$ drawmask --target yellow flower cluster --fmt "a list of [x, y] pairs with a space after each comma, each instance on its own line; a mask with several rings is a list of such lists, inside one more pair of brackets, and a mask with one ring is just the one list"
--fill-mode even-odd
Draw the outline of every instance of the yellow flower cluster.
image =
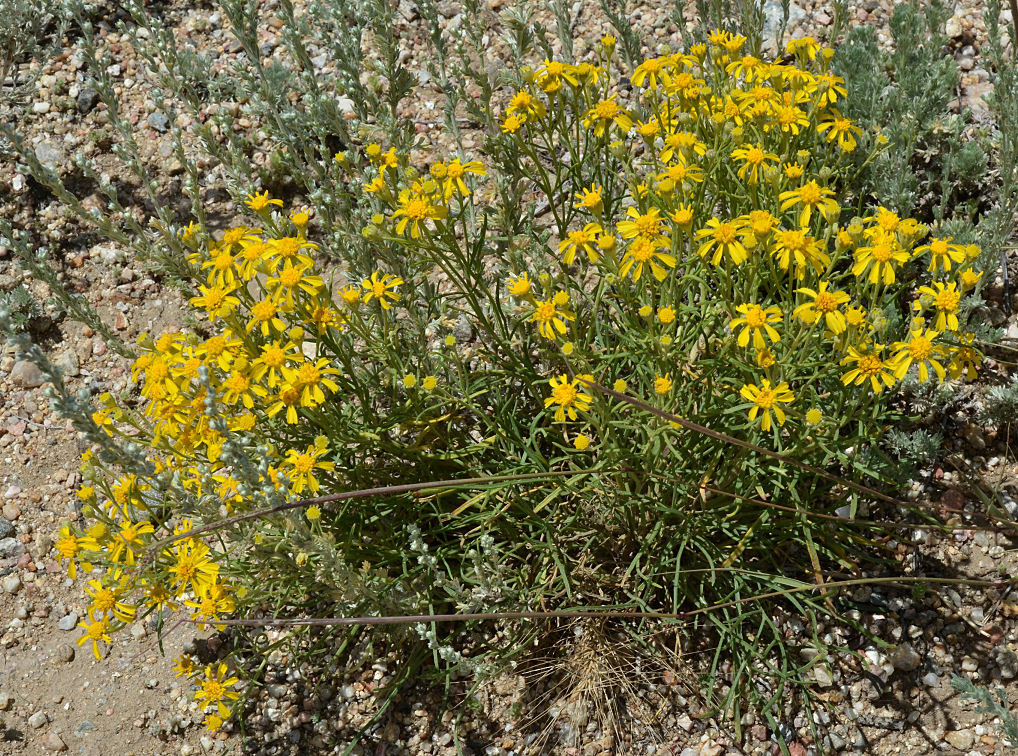
[[[979, 359], [970, 336], [958, 334], [962, 296], [977, 284], [982, 273], [970, 267], [980, 251], [973, 245], [963, 246], [883, 207], [844, 223], [838, 178], [860, 142], [881, 149], [836, 107], [848, 94], [843, 79], [829, 70], [833, 52], [807, 37], [790, 42], [784, 61], [767, 61], [746, 53], [746, 38], [718, 30], [702, 46], [642, 61], [629, 78], [638, 94], [630, 106], [620, 102], [608, 75], [613, 43], [603, 40], [596, 64], [545, 61], [510, 98], [500, 127], [541, 173], [538, 147], [553, 144], [567, 111], [586, 131], [570, 149], [574, 164], [581, 149], [601, 154], [597, 162], [622, 166], [622, 195], [601, 180], [574, 187], [572, 208], [557, 214], [559, 267], [541, 275], [542, 296], [527, 269], [506, 280], [510, 295], [529, 304], [529, 319], [545, 340], [566, 340], [568, 356], [602, 313], [577, 311], [576, 279], [604, 281], [619, 301], [635, 302], [643, 319], [658, 311], [658, 324], [682, 330], [681, 304], [699, 301], [699, 317], [723, 316], [738, 349], [752, 349], [748, 363], [757, 374], [745, 378], [738, 393], [748, 404], [749, 419], [766, 431], [786, 421], [786, 408], [795, 402], [798, 358], [807, 344], [825, 351], [828, 364], [841, 364], [840, 381], [879, 392], [901, 380], [915, 365], [919, 379], [972, 376]], [[922, 257], [935, 280], [918, 288], [914, 323], [900, 339], [889, 338], [883, 311], [893, 305], [903, 266]], [[549, 402], [560, 422], [588, 408], [575, 382], [552, 378]], [[657, 365], [646, 391], [666, 396], [673, 385], [665, 360]], [[667, 350], [675, 336], [665, 332], [656, 343]], [[546, 173], [539, 183], [552, 198]], [[723, 341], [707, 345], [710, 350], [723, 349]]]

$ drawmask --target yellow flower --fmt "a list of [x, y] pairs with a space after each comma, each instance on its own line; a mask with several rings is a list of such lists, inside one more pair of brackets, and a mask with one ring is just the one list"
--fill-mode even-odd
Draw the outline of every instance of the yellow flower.
[[417, 382], [416, 376], [412, 374], [406, 374], [403, 379], [403, 383], [405, 387], [411, 389], [415, 387]]
[[592, 184], [589, 188], [583, 189], [578, 193], [574, 195], [578, 201], [574, 206], [579, 209], [584, 209], [590, 212], [599, 218], [602, 210], [602, 189], [600, 185]]
[[316, 505], [311, 505], [305, 510], [305, 514], [308, 519], [313, 522], [319, 520], [321, 516], [321, 512], [320, 508]]
[[636, 237], [628, 247], [623, 255], [619, 270], [619, 275], [624, 278], [632, 271], [632, 281], [637, 282], [641, 277], [644, 265], [649, 265], [652, 274], [658, 281], [662, 281], [667, 274], [667, 268], [675, 268], [677, 261], [676, 257], [660, 250], [668, 248], [668, 242], [661, 238], [650, 238], [642, 235]]
[[527, 120], [528, 117], [532, 116], [539, 118], [543, 117], [545, 111], [545, 107], [539, 100], [529, 93], [525, 91], [519, 91], [512, 96], [507, 111], [510, 116], [515, 115], [520, 119], [520, 125]]
[[[553, 340], [559, 335], [565, 335], [567, 330], [566, 321], [575, 320], [575, 315], [569, 311], [558, 308], [568, 302], [568, 294], [564, 292], [558, 292], [555, 297], [546, 301], [534, 300], [535, 311], [531, 315], [530, 320], [537, 323], [539, 332], [542, 337]], [[564, 295], [564, 301], [557, 301], [563, 299], [560, 295]]]
[[370, 277], [363, 280], [361, 286], [365, 290], [362, 301], [366, 303], [376, 298], [385, 311], [391, 309], [391, 302], [399, 301], [401, 297], [394, 289], [404, 283], [403, 279], [389, 274], [383, 274], [379, 271], [375, 271]]
[[427, 391], [431, 391], [435, 389], [437, 385], [437, 378], [432, 375], [428, 375], [423, 379], [422, 384], [423, 388]]
[[805, 419], [808, 425], [815, 426], [819, 425], [824, 417], [820, 409], [812, 408], [806, 412]]
[[732, 159], [743, 161], [736, 174], [741, 178], [751, 183], [758, 182], [760, 169], [766, 167], [767, 161], [778, 162], [780, 157], [774, 153], [766, 152], [762, 144], [758, 143], [749, 146], [737, 148], [731, 152]]
[[284, 206], [282, 200], [276, 199], [270, 199], [268, 191], [258, 194], [252, 194], [248, 195], [246, 203], [247, 207], [256, 212], [261, 212], [273, 205], [281, 207]]
[[661, 323], [666, 325], [669, 324], [675, 320], [676, 314], [675, 310], [670, 306], [662, 306], [657, 311], [657, 315], [658, 319]]
[[920, 313], [927, 306], [923, 299], [927, 298], [937, 311], [937, 316], [933, 327], [938, 331], [957, 331], [959, 327], [959, 321], [957, 315], [962, 294], [958, 291], [957, 283], [953, 282], [946, 284], [939, 282], [933, 282], [933, 286], [923, 286], [918, 289], [921, 298], [913, 304], [913, 308]]
[[257, 327], [264, 337], [269, 337], [274, 331], [279, 332], [283, 331], [287, 328], [279, 316], [279, 304], [270, 298], [254, 303], [250, 308], [251, 317], [246, 326], [246, 332], [250, 333]]
[[667, 195], [678, 189], [681, 189], [686, 181], [702, 183], [704, 179], [703, 171], [698, 165], [678, 162], [670, 165], [662, 172], [653, 176], [657, 182], [657, 189], [663, 194]]
[[216, 582], [219, 572], [219, 565], [212, 561], [209, 547], [203, 543], [192, 538], [185, 538], [175, 543], [171, 548], [164, 551], [164, 555], [174, 560], [167, 570], [174, 578], [173, 584], [178, 593], [191, 589], [195, 594], [201, 594], [206, 587]]
[[109, 625], [106, 619], [102, 618], [96, 619], [90, 608], [87, 621], [83, 620], [78, 626], [85, 629], [85, 634], [76, 641], [79, 646], [91, 641], [93, 654], [98, 661], [102, 658], [100, 651], [100, 643], [111, 644], [111, 638], [109, 634]]
[[286, 410], [285, 417], [287, 424], [292, 425], [298, 423], [298, 414], [297, 409], [301, 404], [302, 392], [299, 386], [291, 384], [283, 384], [280, 388], [274, 402], [268, 406], [266, 413], [270, 418], [274, 417], [285, 409]]
[[679, 159], [687, 158], [694, 161], [696, 156], [702, 157], [706, 155], [706, 145], [693, 133], [686, 131], [679, 131], [664, 136], [664, 147], [660, 155], [661, 162], [667, 164], [674, 158]]
[[229, 315], [240, 303], [240, 299], [231, 294], [236, 288], [236, 284], [221, 285], [213, 284], [207, 286], [199, 284], [200, 295], [190, 298], [189, 302], [193, 307], [205, 309], [209, 321]]
[[673, 212], [668, 215], [668, 218], [676, 224], [679, 230], [687, 232], [691, 229], [694, 218], [694, 211], [691, 205], [680, 203]]
[[621, 393], [625, 393], [627, 386], [627, 382], [623, 379], [618, 379], [613, 383], [613, 388], [616, 392]]
[[951, 348], [952, 360], [949, 367], [952, 378], [957, 379], [964, 376], [969, 381], [977, 379], [977, 367], [982, 361], [982, 355], [972, 346], [974, 342], [974, 334], [970, 333], [959, 336], [960, 345]]
[[328, 453], [327, 440], [322, 436], [318, 436], [313, 444], [308, 446], [304, 452], [300, 452], [294, 449], [287, 450], [284, 464], [288, 466], [287, 478], [291, 481], [291, 488], [294, 493], [299, 494], [307, 487], [313, 495], [319, 490], [319, 483], [314, 474], [315, 469], [334, 471], [334, 463], [330, 461], [320, 461], [321, 457]]
[[655, 374], [655, 378], [654, 389], [656, 394], [661, 395], [668, 393], [673, 388], [673, 383], [670, 377], [670, 373], [666, 373], [665, 375]]
[[854, 252], [855, 260], [852, 270], [853, 275], [861, 279], [869, 268], [869, 281], [873, 284], [882, 283], [888, 285], [895, 283], [895, 265], [901, 265], [907, 262], [909, 258], [909, 253], [898, 245], [892, 236], [881, 234], [876, 236], [870, 245], [861, 247]]
[[596, 239], [599, 234], [603, 233], [603, 229], [598, 223], [590, 222], [583, 229], [569, 232], [566, 239], [559, 242], [559, 252], [563, 257], [563, 262], [567, 265], [571, 265], [575, 259], [577, 251], [581, 251], [585, 253], [591, 263], [596, 262], [599, 256], [596, 247]]
[[514, 277], [510, 277], [506, 282], [510, 294], [515, 297], [526, 297], [530, 292], [532, 287], [532, 283], [527, 272], [525, 272]]
[[637, 236], [652, 237], [659, 237], [663, 231], [663, 222], [661, 218], [659, 208], [653, 207], [645, 213], [642, 213], [634, 207], [630, 207], [627, 211], [628, 220], [620, 221], [617, 226], [618, 233], [624, 239], [630, 239]]
[[793, 317], [797, 317], [809, 324], [815, 323], [818, 319], [823, 318], [828, 329], [836, 335], [845, 331], [847, 327], [845, 316], [839, 311], [840, 306], [847, 303], [852, 299], [847, 293], [839, 291], [828, 291], [829, 281], [820, 281], [817, 290], [806, 288], [796, 289], [796, 293], [802, 293], [812, 297], [812, 301], [797, 306], [793, 311]]
[[952, 262], [957, 263], [965, 262], [966, 256], [965, 248], [960, 245], [952, 244], [953, 237], [942, 238], [938, 237], [932, 237], [928, 244], [918, 247], [914, 250], [913, 260], [928, 252], [931, 258], [928, 270], [933, 273], [939, 268], [949, 272], [952, 268]]
[[771, 213], [765, 210], [752, 210], [746, 217], [746, 224], [748, 228], [754, 235], [758, 241], [762, 239], [772, 232], [778, 221]]
[[780, 335], [771, 323], [780, 322], [782, 318], [781, 307], [773, 306], [765, 309], [758, 304], [741, 304], [736, 307], [737, 312], [742, 313], [743, 317], [735, 318], [730, 321], [729, 326], [733, 333], [738, 326], [742, 326], [742, 330], [738, 335], [737, 342], [740, 347], [747, 347], [752, 336], [754, 349], [761, 350], [766, 348], [765, 333], [772, 343], [780, 342]]
[[205, 678], [194, 695], [195, 700], [204, 701], [203, 707], [215, 706], [218, 716], [222, 719], [228, 718], [231, 713], [223, 701], [239, 699], [239, 693], [228, 689], [239, 682], [237, 677], [227, 677], [228, 666], [224, 663], [220, 663], [214, 674], [211, 666], [205, 667]]
[[196, 667], [194, 658], [185, 653], [177, 657], [173, 666], [176, 677], [190, 677], [194, 675]]
[[600, 137], [604, 136], [609, 127], [614, 124], [624, 133], [628, 132], [632, 128], [633, 122], [627, 111], [619, 106], [611, 97], [598, 103], [584, 114], [583, 125], [594, 132], [595, 136]]
[[588, 411], [593, 397], [584, 391], [581, 379], [592, 380], [592, 376], [585, 375], [572, 379], [563, 374], [549, 381], [552, 390], [551, 396], [545, 399], [545, 409], [549, 408], [553, 405], [557, 406], [554, 416], [556, 422], [565, 422], [567, 417], [572, 421], [577, 420], [577, 411]]
[[706, 258], [711, 255], [710, 261], [712, 265], [718, 266], [725, 254], [737, 265], [745, 261], [748, 257], [748, 252], [744, 244], [745, 221], [742, 217], [727, 221], [721, 221], [717, 217], [713, 217], [707, 222], [706, 227], [696, 231], [696, 239], [707, 239], [698, 249], [698, 255], [702, 258]]
[[396, 225], [395, 230], [397, 234], [403, 235], [409, 225], [411, 238], [416, 239], [420, 238], [427, 230], [425, 223], [429, 219], [433, 221], [444, 219], [449, 211], [447, 207], [433, 204], [430, 198], [422, 191], [411, 192], [404, 189], [400, 194], [400, 205], [393, 214], [393, 218], [401, 218]]
[[666, 57], [658, 57], [644, 60], [641, 64], [636, 67], [630, 79], [634, 86], [652, 89], [657, 89], [660, 85], [671, 86], [670, 66], [672, 62]]
[[960, 273], [959, 277], [963, 290], [966, 290], [975, 287], [983, 275], [983, 271], [976, 271], [968, 268]]
[[590, 442], [589, 437], [584, 434], [578, 434], [573, 441], [574, 448], [579, 451], [584, 451], [589, 448]]
[[284, 376], [287, 384], [298, 387], [301, 391], [301, 406], [315, 406], [324, 402], [325, 396], [323, 386], [333, 393], [338, 392], [338, 386], [330, 376], [340, 375], [341, 371], [337, 368], [330, 366], [330, 361], [323, 356], [314, 361], [304, 361], [296, 368], [284, 368]]
[[782, 132], [798, 135], [802, 127], [809, 127], [809, 120], [805, 112], [801, 109], [793, 105], [782, 105], [777, 107], [774, 113], [773, 120]]
[[307, 265], [294, 265], [288, 260], [284, 265], [278, 268], [274, 277], [269, 277], [266, 281], [266, 286], [274, 298], [288, 308], [293, 306], [295, 293], [300, 290], [313, 297], [325, 285], [320, 277], [309, 274], [311, 266]]
[[536, 81], [543, 91], [550, 94], [560, 90], [564, 82], [576, 87], [580, 85], [575, 75], [575, 66], [558, 61], [552, 61], [545, 59], [542, 66], [538, 69]]
[[808, 226], [813, 210], [817, 210], [826, 221], [839, 212], [840, 208], [837, 202], [832, 198], [835, 193], [831, 190], [820, 186], [812, 179], [797, 190], [784, 191], [778, 196], [781, 203], [780, 209], [784, 211], [798, 205], [803, 207], [798, 219], [798, 224], [803, 227]]
[[75, 560], [80, 548], [79, 540], [72, 532], [69, 525], [63, 525], [59, 531], [59, 538], [57, 539], [54, 547], [58, 553], [60, 560], [67, 560], [68, 564], [68, 576], [72, 579], [76, 578], [76, 564]]
[[768, 379], [762, 379], [759, 387], [754, 384], [746, 384], [740, 390], [741, 396], [754, 404], [749, 411], [749, 420], [754, 422], [759, 414], [761, 419], [761, 429], [765, 432], [769, 431], [772, 425], [771, 416], [772, 411], [779, 426], [784, 424], [786, 417], [785, 413], [780, 404], [786, 404], [794, 401], [794, 393], [790, 391], [788, 382], [782, 382], [773, 387]]
[[861, 135], [862, 130], [849, 119], [841, 115], [837, 109], [832, 107], [817, 126], [817, 132], [825, 135], [826, 142], [835, 143], [845, 152], [851, 152], [856, 148], [857, 144], [856, 136]]
[[470, 195], [470, 191], [464, 180], [464, 176], [469, 173], [481, 176], [485, 175], [485, 170], [480, 161], [470, 161], [463, 163], [457, 158], [444, 167], [444, 180], [442, 184], [443, 197], [446, 202], [457, 192], [462, 196]]
[[860, 385], [869, 379], [874, 393], [880, 393], [885, 386], [889, 387], [894, 385], [895, 379], [896, 362], [892, 360], [885, 360], [881, 355], [883, 344], [869, 344], [871, 345], [850, 346], [846, 357], [842, 359], [842, 364], [855, 363], [855, 367], [847, 372], [842, 377], [842, 382], [846, 385]]
[[897, 362], [895, 376], [900, 380], [904, 378], [913, 362], [918, 365], [919, 378], [921, 382], [927, 381], [929, 376], [928, 366], [933, 368], [941, 382], [946, 379], [946, 371], [939, 360], [943, 354], [943, 349], [934, 343], [940, 333], [928, 329], [924, 330], [920, 328], [910, 331], [908, 340], [896, 342], [890, 347], [894, 353], [893, 360]]
[[185, 600], [184, 605], [195, 609], [190, 618], [201, 621], [198, 628], [204, 632], [207, 628], [206, 623], [211, 623], [220, 631], [225, 629], [226, 625], [216, 625], [215, 620], [223, 615], [232, 613], [235, 609], [235, 602], [227, 586], [217, 582], [205, 587], [202, 593], [198, 594], [195, 600]]

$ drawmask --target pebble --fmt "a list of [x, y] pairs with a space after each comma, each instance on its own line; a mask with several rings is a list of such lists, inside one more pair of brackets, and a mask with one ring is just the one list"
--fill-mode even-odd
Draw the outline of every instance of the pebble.
[[55, 660], [65, 663], [69, 663], [73, 661], [75, 657], [75, 650], [74, 646], [65, 643], [60, 645], [57, 649], [55, 655]]
[[170, 123], [169, 119], [165, 113], [159, 112], [157, 111], [150, 114], [147, 119], [147, 124], [153, 129], [161, 133], [165, 132], [169, 129]]
[[888, 658], [894, 668], [899, 671], [910, 672], [916, 670], [920, 665], [922, 660], [920, 655], [911, 645], [906, 643], [895, 647], [889, 654]]
[[13, 696], [9, 693], [5, 691], [0, 691], [0, 711], [5, 711], [9, 709], [13, 701]]
[[968, 751], [974, 743], [974, 734], [968, 730], [961, 730], [959, 731], [952, 731], [945, 734], [944, 738], [949, 744], [962, 751]]
[[0, 558], [9, 558], [23, 554], [24, 547], [16, 538], [10, 537], [0, 539]]
[[973, 672], [978, 670], [978, 662], [971, 657], [965, 657], [963, 659], [961, 665], [962, 669], [967, 672]]
[[35, 155], [39, 162], [46, 166], [56, 169], [60, 167], [65, 159], [65, 155], [64, 151], [60, 146], [48, 141], [43, 141], [38, 144], [35, 149]]
[[79, 113], [86, 114], [92, 111], [98, 104], [100, 100], [99, 94], [95, 89], [88, 87], [83, 87], [77, 96], [76, 101], [76, 107]]
[[74, 735], [77, 737], [83, 737], [86, 733], [97, 729], [97, 725], [91, 720], [84, 720], [75, 728]]
[[[0, 518], [0, 539], [10, 538], [15, 533], [15, 527], [6, 517], [6, 506], [4, 509], [5, 517]], [[10, 519], [16, 519], [15, 517]]]
[[45, 377], [39, 367], [26, 359], [16, 362], [10, 374], [11, 381], [17, 386], [25, 388], [35, 388], [42, 385], [45, 381]]
[[33, 103], [32, 108], [32, 112], [39, 115], [48, 113], [50, 109], [50, 103], [41, 101]]
[[68, 748], [58, 733], [48, 733], [42, 740], [42, 745], [47, 751], [60, 752], [67, 750]]
[[21, 579], [16, 573], [5, 577], [2, 582], [2, 585], [4, 592], [12, 595], [17, 594], [21, 589], [23, 584]]
[[71, 612], [60, 619], [57, 624], [58, 628], [63, 631], [71, 631], [75, 629], [78, 623], [79, 618], [77, 613]]
[[49, 721], [49, 718], [45, 712], [39, 711], [30, 716], [27, 721], [30, 726], [35, 729], [39, 729], [46, 725]]
[[[8, 502], [2, 508], [3, 518], [11, 522], [15, 521], [21, 516], [21, 508], [16, 503]], [[4, 529], [2, 522], [0, 522], [0, 534], [2, 534]], [[6, 537], [1, 535], [0, 535], [0, 537]]]
[[16, 497], [21, 494], [22, 490], [20, 486], [14, 485], [10, 485], [5, 491], [3, 495], [5, 499], [11, 499]]

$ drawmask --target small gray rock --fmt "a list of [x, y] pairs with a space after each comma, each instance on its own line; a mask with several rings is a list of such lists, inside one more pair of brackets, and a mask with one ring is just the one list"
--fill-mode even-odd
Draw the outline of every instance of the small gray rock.
[[165, 115], [167, 114], [157, 111], [150, 114], [147, 119], [147, 124], [153, 129], [161, 133], [165, 132], [169, 129], [170, 123], [169, 118]]
[[918, 653], [911, 645], [906, 643], [895, 647], [888, 655], [888, 659], [896, 670], [906, 672], [910, 672], [916, 670], [922, 662], [922, 658]]
[[77, 355], [71, 350], [67, 350], [54, 357], [53, 363], [65, 377], [76, 377], [80, 374], [79, 359]]
[[8, 558], [20, 555], [24, 553], [24, 546], [15, 538], [8, 537], [0, 540], [0, 558]]
[[5, 711], [9, 709], [13, 701], [13, 696], [9, 693], [5, 691], [0, 691], [0, 711]]
[[96, 724], [90, 720], [84, 720], [75, 728], [74, 735], [77, 737], [83, 737], [88, 732], [98, 729]]
[[76, 106], [79, 113], [86, 114], [92, 111], [98, 104], [100, 100], [99, 92], [89, 87], [84, 87], [79, 93], [76, 99]]
[[0, 539], [5, 539], [9, 538], [14, 534], [15, 530], [14, 524], [4, 517], [0, 517]]
[[57, 625], [60, 630], [65, 631], [73, 631], [77, 625], [79, 617], [74, 611], [60, 618]]
[[1005, 680], [1010, 680], [1018, 676], [1018, 656], [1014, 651], [1002, 646], [997, 648], [994, 654], [994, 660], [999, 669], [1001, 678]]
[[43, 141], [38, 144], [35, 149], [35, 155], [39, 162], [46, 166], [56, 169], [60, 167], [65, 159], [65, 155], [64, 151], [60, 146], [48, 141]]
[[30, 726], [35, 729], [39, 729], [46, 725], [49, 721], [49, 719], [45, 712], [37, 711], [29, 717], [27, 721]]
[[24, 360], [16, 362], [10, 373], [11, 380], [17, 386], [28, 388], [35, 388], [42, 385], [46, 380], [44, 375], [40, 368], [30, 361]]
[[15, 574], [12, 574], [5, 577], [2, 582], [2, 585], [4, 592], [12, 595], [16, 594], [22, 589], [22, 582], [19, 576]]
[[54, 658], [58, 661], [68, 663], [74, 660], [75, 656], [75, 647], [69, 644], [61, 644], [57, 649]]

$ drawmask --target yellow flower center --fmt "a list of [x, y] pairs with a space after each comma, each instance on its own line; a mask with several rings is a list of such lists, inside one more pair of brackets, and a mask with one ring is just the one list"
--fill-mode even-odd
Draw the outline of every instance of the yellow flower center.
[[817, 311], [823, 313], [834, 312], [838, 306], [837, 300], [831, 293], [825, 292], [819, 292], [815, 300], [814, 306]]
[[226, 386], [229, 391], [240, 393], [245, 391], [249, 388], [250, 382], [248, 378], [244, 374], [237, 372], [233, 372], [225, 383]]
[[807, 240], [805, 232], [801, 231], [785, 231], [780, 234], [779, 245], [794, 252], [801, 252], [805, 250], [807, 246]]
[[634, 260], [640, 263], [646, 263], [652, 259], [654, 252], [654, 247], [650, 241], [642, 237], [638, 237], [630, 247], [630, 252]]
[[217, 309], [222, 306], [226, 296], [225, 292], [217, 287], [213, 287], [206, 292], [205, 297], [205, 307], [210, 310]]
[[213, 268], [217, 271], [221, 272], [230, 269], [234, 262], [232, 256], [228, 253], [223, 253], [216, 256], [213, 260]]
[[836, 132], [841, 133], [848, 133], [852, 125], [850, 119], [843, 117], [839, 117], [834, 120], [833, 127]]
[[102, 588], [96, 591], [94, 598], [94, 606], [97, 611], [102, 612], [107, 612], [114, 608], [116, 601], [115, 596], [112, 591], [106, 588]]
[[661, 66], [660, 62], [655, 59], [646, 60], [643, 65], [646, 72], [651, 74], [656, 73], [660, 70]]
[[428, 204], [422, 199], [417, 198], [407, 201], [404, 212], [406, 216], [416, 221], [423, 220], [427, 215]]
[[321, 377], [321, 371], [314, 365], [310, 363], [304, 363], [299, 369], [297, 375], [298, 382], [302, 384], [309, 385], [318, 383]]
[[811, 181], [802, 187], [800, 191], [800, 198], [803, 204], [808, 205], [813, 205], [817, 204], [821, 201], [822, 195], [820, 188], [816, 183]]
[[650, 213], [638, 216], [635, 220], [635, 224], [638, 234], [645, 236], [653, 236], [657, 234], [659, 229], [659, 219], [654, 215]]
[[542, 302], [537, 308], [535, 315], [535, 319], [539, 322], [549, 322], [556, 316], [556, 308], [553, 302]]
[[279, 368], [285, 363], [286, 355], [285, 351], [280, 347], [272, 344], [263, 351], [262, 359], [265, 365], [274, 368]]
[[948, 252], [948, 245], [946, 241], [941, 239], [936, 239], [931, 242], [930, 247], [931, 254], [936, 255], [946, 255]]
[[255, 304], [251, 309], [251, 314], [256, 321], [262, 322], [270, 320], [276, 316], [277, 310], [275, 303], [270, 300], [264, 300]]
[[787, 126], [795, 123], [798, 119], [798, 109], [790, 106], [785, 106], [780, 109], [777, 114], [777, 121], [783, 126]]
[[732, 243], [736, 238], [736, 231], [734, 226], [729, 223], [722, 223], [714, 230], [714, 237], [717, 242], [726, 245]]
[[447, 171], [447, 175], [449, 179], [460, 179], [465, 173], [464, 167], [457, 163], [453, 163], [448, 166]]
[[957, 309], [960, 300], [960, 296], [957, 292], [947, 289], [938, 292], [935, 301], [936, 307], [941, 310], [948, 311], [953, 311]]
[[609, 120], [615, 118], [619, 111], [619, 106], [613, 101], [607, 100], [598, 103], [594, 109], [595, 115], [600, 119]]
[[276, 249], [280, 256], [285, 258], [297, 255], [300, 249], [300, 243], [298, 239], [288, 237], [280, 239], [276, 242]]
[[205, 694], [205, 698], [210, 702], [215, 702], [223, 698], [225, 694], [225, 688], [216, 680], [207, 680], [203, 685], [203, 689]]
[[879, 263], [887, 263], [892, 257], [893, 251], [891, 245], [885, 242], [875, 245], [872, 249], [872, 257]]
[[762, 328], [767, 322], [767, 317], [765, 311], [759, 305], [752, 305], [749, 309], [746, 315], [746, 320], [748, 325], [753, 328]]
[[548, 76], [557, 77], [562, 75], [564, 71], [564, 64], [558, 61], [551, 61], [546, 66], [546, 72]]
[[293, 459], [292, 464], [296, 472], [302, 475], [306, 475], [311, 472], [314, 466], [314, 459], [311, 455], [304, 453]]
[[561, 383], [553, 388], [552, 395], [556, 403], [564, 407], [572, 405], [576, 399], [578, 393], [576, 388], [570, 383]]
[[754, 401], [756, 405], [763, 409], [767, 410], [773, 407], [776, 400], [776, 396], [775, 392], [767, 388], [761, 388], [758, 395]]
[[76, 555], [78, 548], [77, 540], [73, 536], [69, 536], [60, 539], [56, 544], [56, 548], [62, 557], [69, 559]]
[[583, 230], [578, 230], [569, 233], [569, 242], [572, 244], [577, 246], [589, 243], [591, 240], [590, 234]]
[[106, 627], [104, 622], [94, 622], [87, 627], [87, 635], [91, 640], [96, 641], [101, 640], [105, 634]]
[[288, 288], [291, 288], [299, 284], [302, 278], [302, 271], [298, 268], [284, 268], [279, 275], [279, 280], [281, 285]]
[[858, 360], [858, 368], [863, 375], [872, 376], [880, 374], [884, 367], [881, 359], [875, 355], [866, 355]]
[[932, 351], [932, 343], [928, 338], [920, 337], [914, 337], [909, 343], [908, 347], [910, 355], [914, 360], [921, 361], [925, 361], [930, 355]]
[[765, 153], [759, 147], [752, 147], [747, 151], [745, 159], [751, 165], [759, 165], [765, 160]]

